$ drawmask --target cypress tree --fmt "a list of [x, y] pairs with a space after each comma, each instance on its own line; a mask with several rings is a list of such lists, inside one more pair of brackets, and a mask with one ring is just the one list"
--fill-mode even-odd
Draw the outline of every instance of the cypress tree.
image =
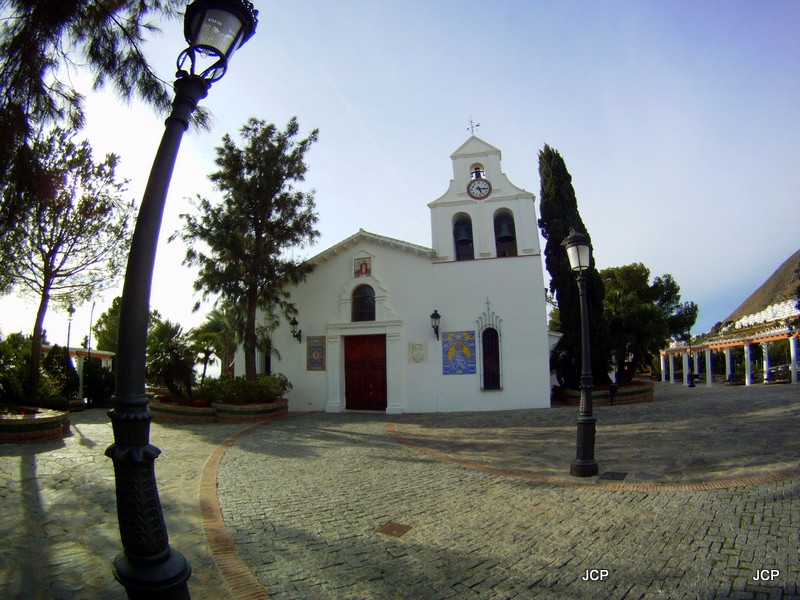
[[[577, 388], [580, 381], [581, 367], [581, 342], [580, 297], [575, 275], [571, 269], [563, 242], [572, 229], [585, 233], [591, 242], [591, 237], [579, 213], [571, 176], [561, 155], [546, 144], [539, 154], [539, 170], [541, 185], [539, 226], [545, 241], [545, 265], [551, 277], [550, 291], [555, 297], [559, 311], [562, 337], [551, 353], [551, 369], [555, 371], [561, 384], [571, 388]], [[586, 274], [592, 368], [595, 385], [608, 383], [609, 353], [603, 312], [604, 284], [595, 266], [595, 258], [593, 250], [590, 267]]]

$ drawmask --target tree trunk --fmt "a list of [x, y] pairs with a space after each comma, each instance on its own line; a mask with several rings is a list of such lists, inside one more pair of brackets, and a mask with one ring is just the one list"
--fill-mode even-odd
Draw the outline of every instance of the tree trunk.
[[256, 369], [256, 353], [257, 343], [256, 324], [257, 302], [257, 290], [252, 290], [248, 293], [246, 325], [244, 342], [245, 360], [245, 376], [248, 381], [255, 381], [257, 376]]
[[200, 386], [200, 393], [202, 398], [203, 393], [204, 383], [206, 377], [207, 371], [207, 367], [210, 360], [211, 354], [208, 350], [204, 351], [203, 365], [203, 369], [201, 377]]
[[31, 341], [31, 356], [29, 381], [34, 398], [38, 399], [39, 387], [41, 378], [40, 373], [40, 369], [43, 339], [43, 324], [49, 302], [49, 285], [43, 292], [40, 301]]

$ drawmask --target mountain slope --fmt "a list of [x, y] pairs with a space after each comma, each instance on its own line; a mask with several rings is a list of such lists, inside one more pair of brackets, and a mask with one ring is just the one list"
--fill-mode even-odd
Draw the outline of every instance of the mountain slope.
[[722, 322], [733, 322], [747, 315], [757, 313], [774, 304], [795, 298], [795, 290], [798, 284], [794, 271], [800, 261], [800, 249], [790, 257], [754, 292]]

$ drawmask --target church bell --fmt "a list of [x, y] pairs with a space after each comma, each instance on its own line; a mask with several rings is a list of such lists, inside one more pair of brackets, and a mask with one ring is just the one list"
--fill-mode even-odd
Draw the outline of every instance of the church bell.
[[468, 221], [463, 220], [456, 223], [454, 229], [454, 233], [455, 243], [458, 245], [468, 245], [473, 243], [471, 227]]
[[514, 241], [515, 237], [513, 223], [510, 219], [504, 218], [497, 223], [496, 236], [496, 240], [503, 243]]

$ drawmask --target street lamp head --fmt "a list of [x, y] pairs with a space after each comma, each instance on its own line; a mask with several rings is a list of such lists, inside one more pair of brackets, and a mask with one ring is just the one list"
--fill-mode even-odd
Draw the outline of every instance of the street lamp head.
[[[220, 79], [225, 73], [229, 62], [234, 52], [246, 42], [255, 32], [258, 12], [249, 0], [196, 0], [186, 8], [184, 23], [185, 39], [189, 46], [178, 57], [178, 77], [198, 76], [204, 79], [210, 84]], [[208, 66], [204, 68], [199, 64], [201, 57]], [[184, 68], [187, 58], [189, 71]]]
[[566, 249], [572, 271], [582, 272], [588, 269], [590, 265], [591, 253], [591, 249], [589, 239], [584, 233], [578, 232], [572, 229], [563, 243]]

